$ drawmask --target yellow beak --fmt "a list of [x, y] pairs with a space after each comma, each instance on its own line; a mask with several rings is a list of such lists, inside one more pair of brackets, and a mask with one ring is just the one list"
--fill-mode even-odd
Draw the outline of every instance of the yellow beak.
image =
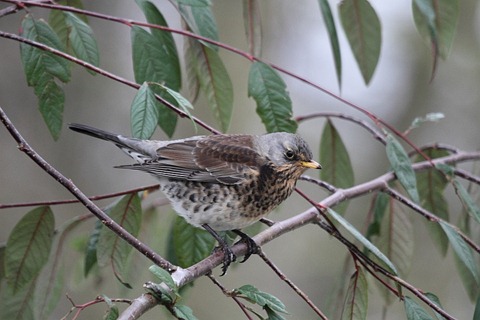
[[319, 163], [313, 160], [308, 160], [310, 161], [302, 161], [301, 160], [300, 165], [306, 168], [317, 169], [321, 169], [322, 167]]

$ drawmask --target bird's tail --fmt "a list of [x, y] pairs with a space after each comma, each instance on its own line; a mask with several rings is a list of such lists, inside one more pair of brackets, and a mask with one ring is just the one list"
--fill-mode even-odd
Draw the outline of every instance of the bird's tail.
[[122, 141], [120, 141], [119, 136], [120, 135], [115, 134], [102, 130], [86, 125], [74, 123], [70, 124], [69, 123], [69, 128], [74, 131], [91, 136], [104, 140], [114, 142], [112, 143], [123, 145]]
[[83, 124], [72, 123], [68, 126], [71, 130], [97, 138], [108, 141], [112, 142], [118, 147], [139, 163], [143, 163], [151, 160], [156, 157], [156, 146], [153, 141], [149, 142], [142, 140], [133, 138], [129, 138], [118, 134], [115, 134]]

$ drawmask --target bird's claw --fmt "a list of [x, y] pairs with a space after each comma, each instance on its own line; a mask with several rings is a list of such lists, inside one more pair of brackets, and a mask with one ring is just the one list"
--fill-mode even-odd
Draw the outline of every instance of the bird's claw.
[[253, 239], [246, 234], [238, 230], [234, 230], [235, 233], [241, 237], [241, 239], [237, 242], [239, 243], [244, 242], [247, 246], [247, 251], [242, 261], [239, 261], [242, 263], [248, 260], [249, 257], [253, 254], [257, 254], [260, 252], [260, 248]]
[[240, 263], [242, 263], [248, 260], [249, 257], [253, 254], [258, 254], [260, 250], [260, 248], [252, 238], [248, 237], [247, 238], [243, 238], [238, 242], [245, 242], [247, 246], [247, 251], [244, 257]]
[[228, 245], [222, 245], [223, 244], [220, 245], [213, 250], [216, 251], [223, 251], [224, 256], [223, 259], [222, 272], [221, 276], [225, 275], [230, 264], [236, 261], [236, 256]]

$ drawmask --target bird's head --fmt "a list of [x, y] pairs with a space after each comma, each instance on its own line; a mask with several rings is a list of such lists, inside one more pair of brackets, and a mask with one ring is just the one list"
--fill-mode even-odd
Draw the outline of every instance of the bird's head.
[[264, 156], [274, 163], [273, 164], [279, 167], [286, 167], [293, 168], [301, 174], [306, 170], [310, 168], [315, 169], [321, 169], [321, 165], [313, 159], [313, 156], [310, 148], [304, 139], [295, 134], [280, 132], [263, 135], [259, 137], [259, 142], [258, 146]]

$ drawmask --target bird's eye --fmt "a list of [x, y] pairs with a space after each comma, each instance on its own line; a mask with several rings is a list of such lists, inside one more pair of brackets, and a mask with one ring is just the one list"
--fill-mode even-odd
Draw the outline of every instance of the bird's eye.
[[289, 149], [285, 152], [285, 158], [289, 160], [293, 160], [295, 158], [295, 154], [293, 150]]

